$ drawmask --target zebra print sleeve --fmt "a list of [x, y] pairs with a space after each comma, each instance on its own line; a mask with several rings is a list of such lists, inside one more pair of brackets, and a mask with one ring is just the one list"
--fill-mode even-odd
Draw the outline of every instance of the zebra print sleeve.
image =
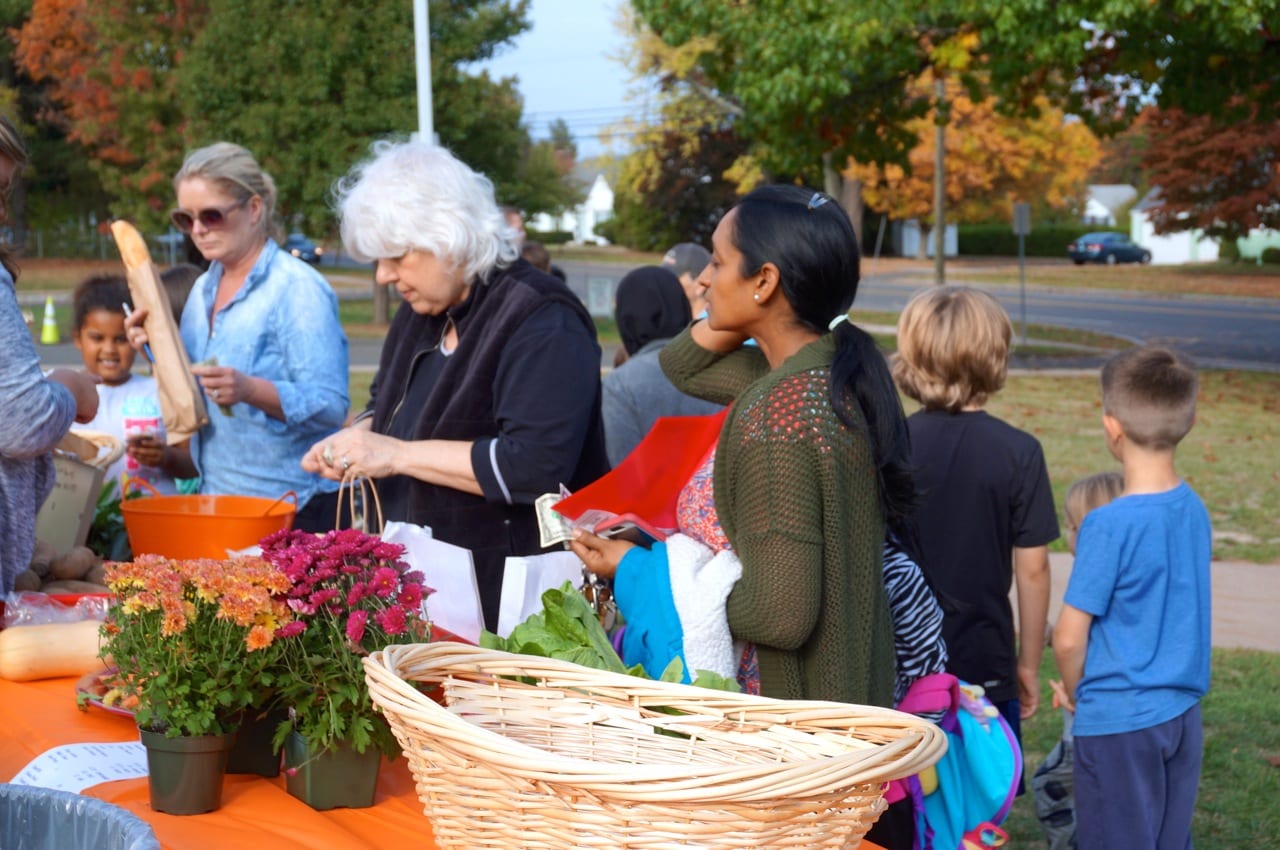
[[894, 695], [896, 704], [902, 700], [911, 684], [919, 677], [944, 671], [948, 656], [942, 633], [943, 613], [918, 564], [890, 537], [885, 542], [883, 552], [883, 578], [894, 634], [896, 670]]

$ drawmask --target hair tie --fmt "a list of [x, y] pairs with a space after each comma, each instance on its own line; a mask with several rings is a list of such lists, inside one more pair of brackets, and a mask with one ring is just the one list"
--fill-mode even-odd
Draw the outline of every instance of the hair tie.
[[830, 321], [828, 326], [829, 330], [834, 332], [841, 323], [848, 321], [850, 317], [848, 313], [840, 313]]

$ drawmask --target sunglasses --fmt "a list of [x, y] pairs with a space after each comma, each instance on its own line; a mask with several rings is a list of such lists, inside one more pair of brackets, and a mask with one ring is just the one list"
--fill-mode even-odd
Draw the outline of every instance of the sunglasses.
[[171, 212], [171, 220], [174, 226], [183, 233], [191, 233], [197, 220], [206, 230], [218, 229], [225, 226], [227, 215], [233, 211], [247, 204], [251, 198], [247, 197], [239, 201], [227, 206], [220, 208], [213, 207], [200, 210], [194, 215], [182, 210], [175, 210]]

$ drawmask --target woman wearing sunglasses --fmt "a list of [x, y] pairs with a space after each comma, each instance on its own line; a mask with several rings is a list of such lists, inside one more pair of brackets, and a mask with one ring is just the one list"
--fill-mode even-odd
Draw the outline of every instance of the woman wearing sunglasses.
[[[174, 180], [178, 207], [171, 213], [174, 225], [189, 236], [210, 266], [193, 286], [182, 314], [179, 331], [199, 382], [207, 397], [210, 422], [192, 439], [189, 454], [171, 448], [168, 469], [178, 476], [199, 475], [201, 493], [250, 495], [274, 499], [291, 490], [297, 493], [299, 508], [294, 527], [315, 532], [333, 527], [336, 510], [336, 484], [301, 469], [300, 460], [314, 442], [342, 426], [348, 409], [348, 344], [339, 320], [337, 300], [328, 282], [311, 267], [278, 247], [274, 182], [244, 147], [222, 141], [189, 153]], [[127, 322], [131, 344], [139, 349], [147, 339], [142, 326], [147, 311], [137, 311]]]
[[520, 259], [512, 231], [496, 204], [492, 184], [443, 149], [421, 141], [376, 143], [371, 159], [359, 165], [335, 187], [345, 249], [359, 260], [376, 262], [375, 282], [394, 288], [404, 297], [386, 338], [369, 405], [355, 425], [313, 445], [303, 465], [334, 480], [351, 473], [376, 479], [385, 518], [430, 526], [436, 538], [471, 550], [487, 628], [495, 630], [506, 558], [541, 552], [533, 502], [540, 494], [586, 485], [607, 470], [601, 411], [600, 352], [592, 319], [579, 299], [562, 282]]

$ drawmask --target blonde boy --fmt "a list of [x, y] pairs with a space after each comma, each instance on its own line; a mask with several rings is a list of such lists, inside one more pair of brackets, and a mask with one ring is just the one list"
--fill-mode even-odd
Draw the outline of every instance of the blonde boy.
[[1194, 424], [1197, 388], [1195, 368], [1172, 349], [1145, 345], [1114, 356], [1102, 368], [1103, 425], [1109, 450], [1123, 464], [1124, 490], [1120, 498], [1089, 513], [1081, 525], [1073, 571], [1053, 637], [1054, 652], [1067, 696], [1074, 700], [1074, 775], [1079, 850], [1121, 847], [1188, 848], [1204, 743], [1199, 705], [1210, 681], [1210, 520], [1202, 501], [1174, 471], [1174, 449]]
[[[1047, 545], [1060, 535], [1043, 451], [1037, 439], [982, 410], [988, 399], [1004, 386], [1012, 329], [1008, 316], [992, 296], [973, 288], [946, 286], [929, 289], [914, 297], [900, 316], [893, 376], [902, 392], [924, 406], [908, 418], [912, 455], [920, 501], [916, 514], [922, 566], [940, 594], [958, 602], [944, 617], [944, 633], [950, 658], [946, 669], [965, 681], [981, 685], [1020, 739], [1020, 721], [1035, 713], [1039, 698], [1039, 666], [1044, 646], [1050, 586]], [[1015, 580], [1018, 592], [1018, 638], [1016, 642], [1009, 590]]]

